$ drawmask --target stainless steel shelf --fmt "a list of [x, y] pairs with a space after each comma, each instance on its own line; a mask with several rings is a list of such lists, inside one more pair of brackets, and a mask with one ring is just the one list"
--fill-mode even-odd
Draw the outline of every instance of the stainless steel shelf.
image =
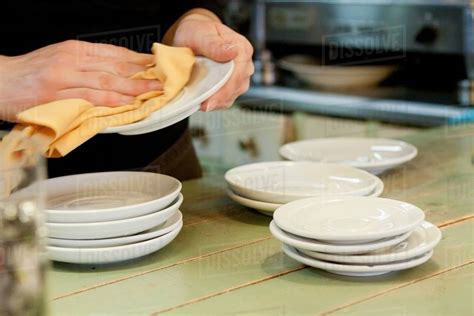
[[267, 111], [271, 107], [276, 111], [301, 111], [318, 114], [355, 118], [379, 120], [388, 122], [428, 126], [434, 126], [446, 124], [452, 119], [460, 117], [472, 109], [455, 105], [429, 103], [388, 99], [379, 99], [356, 96], [341, 95], [293, 88], [277, 87], [253, 87], [238, 100], [250, 107], [258, 108], [263, 105]]

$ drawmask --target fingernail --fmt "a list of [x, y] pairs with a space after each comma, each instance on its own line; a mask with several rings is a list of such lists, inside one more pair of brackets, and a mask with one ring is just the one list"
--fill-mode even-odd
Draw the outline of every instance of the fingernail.
[[214, 101], [208, 101], [205, 111], [206, 112], [210, 112], [214, 110], [217, 106], [217, 103]]

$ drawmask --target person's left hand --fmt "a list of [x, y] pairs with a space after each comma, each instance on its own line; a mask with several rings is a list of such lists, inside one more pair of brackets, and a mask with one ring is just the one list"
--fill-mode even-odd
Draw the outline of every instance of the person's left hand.
[[254, 68], [252, 60], [253, 48], [247, 39], [223, 24], [204, 15], [198, 14], [191, 14], [180, 21], [175, 34], [173, 42], [173, 46], [185, 46], [191, 48], [195, 54], [204, 56], [218, 62], [226, 62], [234, 59], [235, 67], [233, 73], [228, 81], [220, 90], [201, 105], [201, 110], [206, 112], [230, 107], [234, 102], [236, 98], [248, 90], [250, 82], [250, 78], [254, 72]]

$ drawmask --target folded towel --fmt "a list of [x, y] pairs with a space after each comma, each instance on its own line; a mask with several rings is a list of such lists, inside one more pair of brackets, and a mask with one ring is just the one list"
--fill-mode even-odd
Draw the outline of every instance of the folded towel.
[[189, 80], [195, 60], [192, 50], [188, 48], [178, 47], [171, 47], [156, 43], [151, 47], [155, 58], [155, 64], [145, 71], [135, 74], [132, 79], [157, 79], [163, 83], [163, 91], [152, 91], [136, 97], [134, 104], [114, 107], [95, 106], [84, 99], [66, 99], [36, 106], [18, 114], [19, 123], [14, 129], [15, 133], [5, 136], [1, 147], [12, 147], [4, 145], [10, 138], [18, 139], [18, 132], [35, 141], [44, 155], [48, 157], [59, 157], [64, 156], [97, 134], [105, 128], [132, 123], [140, 120], [164, 106], [180, 92]]

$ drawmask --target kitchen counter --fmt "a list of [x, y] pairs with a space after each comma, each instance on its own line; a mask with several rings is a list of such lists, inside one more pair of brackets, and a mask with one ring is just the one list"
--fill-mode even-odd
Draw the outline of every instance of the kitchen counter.
[[56, 263], [48, 270], [48, 291], [51, 315], [138, 315], [171, 314], [204, 315], [218, 314], [287, 315], [303, 314], [398, 315], [473, 315], [474, 263], [474, 124], [433, 129], [402, 137], [418, 147], [420, 155], [406, 166], [388, 172], [382, 176], [386, 187], [383, 196], [403, 200], [421, 207], [426, 213], [426, 219], [442, 228], [443, 237], [431, 260], [419, 267], [378, 277], [366, 278], [343, 277], [303, 266], [282, 254], [279, 242], [272, 237], [268, 229], [270, 218], [238, 205], [227, 198], [222, 174], [209, 175], [200, 180], [185, 182], [183, 190], [185, 200], [181, 209], [184, 215], [184, 228], [176, 240], [163, 250], [141, 259], [125, 264], [109, 266], [83, 267]]

